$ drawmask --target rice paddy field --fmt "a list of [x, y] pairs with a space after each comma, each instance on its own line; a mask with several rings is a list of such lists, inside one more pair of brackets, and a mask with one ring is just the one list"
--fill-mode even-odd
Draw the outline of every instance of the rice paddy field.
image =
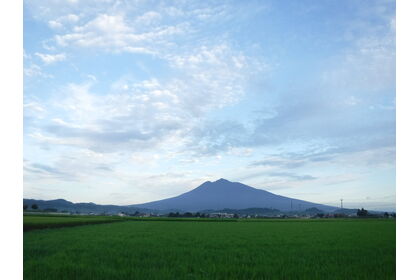
[[[227, 222], [218, 220], [192, 219], [128, 219], [108, 217], [38, 217], [43, 219], [35, 221], [36, 217], [26, 217], [23, 223], [44, 224], [35, 229], [24, 232], [24, 279], [207, 279], [395, 279], [396, 231], [395, 220], [377, 219], [257, 220], [238, 219]], [[102, 223], [68, 227], [71, 219], [102, 219]], [[48, 223], [62, 224], [60, 228], [49, 228]]]
[[23, 215], [23, 230], [26, 231], [38, 229], [53, 228], [57, 228], [75, 226], [95, 224], [112, 222], [121, 221], [121, 218], [117, 217], [95, 216], [68, 216], [46, 215], [39, 216], [31, 215]]

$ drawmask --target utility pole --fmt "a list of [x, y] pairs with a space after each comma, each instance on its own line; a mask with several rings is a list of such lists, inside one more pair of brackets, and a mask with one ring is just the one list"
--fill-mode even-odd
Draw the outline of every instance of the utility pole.
[[291, 207], [291, 211], [293, 211], [292, 199], [291, 201], [290, 199]]
[[341, 199], [341, 209], [343, 209], [343, 199], [341, 197], [340, 201]]

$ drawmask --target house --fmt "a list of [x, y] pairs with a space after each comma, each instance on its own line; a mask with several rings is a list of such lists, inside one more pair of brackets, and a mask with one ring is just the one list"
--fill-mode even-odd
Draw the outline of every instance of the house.
[[224, 213], [210, 213], [209, 216], [211, 218], [233, 218], [234, 216], [234, 214]]

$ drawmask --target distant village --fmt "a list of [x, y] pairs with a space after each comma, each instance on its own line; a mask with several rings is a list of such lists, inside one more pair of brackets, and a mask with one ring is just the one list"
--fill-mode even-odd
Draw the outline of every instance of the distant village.
[[336, 211], [328, 213], [322, 211], [316, 208], [310, 208], [300, 212], [296, 211], [283, 212], [277, 209], [265, 208], [253, 208], [237, 210], [233, 209], [225, 209], [221, 211], [215, 211], [207, 210], [199, 212], [172, 212], [166, 213], [150, 211], [146, 211], [142, 212], [138, 211], [100, 212], [86, 211], [77, 211], [61, 210], [54, 208], [46, 208], [42, 209], [36, 204], [31, 205], [24, 205], [23, 208], [25, 214], [43, 214], [66, 215], [81, 215], [104, 216], [135, 217], [147, 217], [186, 218], [239, 219], [247, 219], [251, 218], [266, 219], [285, 219], [289, 218], [300, 219], [340, 218], [387, 218], [391, 219], [396, 218], [396, 212], [386, 212], [370, 211], [363, 209], [337, 209]]

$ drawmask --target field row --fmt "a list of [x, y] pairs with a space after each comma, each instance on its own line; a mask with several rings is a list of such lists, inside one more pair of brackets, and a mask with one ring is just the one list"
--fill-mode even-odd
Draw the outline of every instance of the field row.
[[105, 223], [118, 222], [123, 220], [117, 217], [105, 217], [73, 216], [44, 216], [25, 215], [23, 218], [23, 231], [28, 231], [38, 229], [53, 228], [68, 227], [84, 225]]
[[[319, 222], [354, 221], [354, 219], [257, 219], [253, 218], [249, 219], [219, 218], [178, 218], [156, 217], [129, 217], [107, 216], [87, 216], [89, 215], [79, 216], [67, 215], [63, 216], [50, 214], [48, 215], [35, 215], [31, 214], [23, 216], [23, 231], [28, 231], [38, 229], [56, 228], [78, 226], [94, 224], [107, 223], [126, 221], [134, 221], [151, 222], [155, 221], [160, 222], [232, 222]], [[370, 219], [359, 219], [360, 222], [367, 221]]]
[[272, 222], [184, 222], [152, 221], [132, 222], [128, 221], [89, 226], [31, 231], [24, 233], [24, 279], [125, 279], [369, 279], [395, 279], [395, 220], [366, 220], [354, 219], [352, 220], [334, 220], [326, 222], [309, 222], [309, 220]]

